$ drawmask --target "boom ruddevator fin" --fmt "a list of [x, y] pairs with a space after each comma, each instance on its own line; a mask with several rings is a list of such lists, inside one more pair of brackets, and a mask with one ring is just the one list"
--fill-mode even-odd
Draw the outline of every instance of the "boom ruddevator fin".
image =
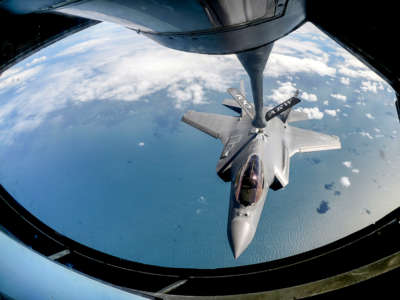
[[[280, 115], [283, 122], [287, 122], [286, 121], [289, 115], [290, 109], [301, 101], [298, 97], [292, 97], [287, 100], [281, 103], [270, 110], [265, 114], [265, 119], [267, 122], [273, 118], [279, 115]], [[284, 114], [282, 114], [286, 112], [288, 113]]]

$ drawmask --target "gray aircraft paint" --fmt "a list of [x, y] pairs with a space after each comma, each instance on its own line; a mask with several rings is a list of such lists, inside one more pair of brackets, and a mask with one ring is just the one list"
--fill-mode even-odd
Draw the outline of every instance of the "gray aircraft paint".
[[[285, 187], [289, 182], [290, 157], [299, 152], [306, 152], [328, 150], [342, 148], [338, 137], [319, 133], [290, 126], [288, 123], [309, 119], [305, 113], [297, 111], [290, 111], [285, 123], [278, 115], [267, 122], [265, 128], [257, 128], [253, 126], [254, 106], [248, 102], [243, 94], [234, 89], [228, 89], [237, 102], [226, 100], [222, 103], [236, 112], [242, 108], [240, 116], [229, 116], [188, 111], [181, 119], [186, 123], [222, 141], [224, 147], [217, 166], [217, 173], [225, 181], [231, 181], [230, 204], [228, 226], [228, 239], [236, 259], [248, 246], [254, 237], [269, 188], [278, 189]], [[236, 199], [235, 190], [235, 182], [243, 166], [245, 166], [250, 157], [255, 154], [260, 158], [263, 177], [263, 184], [262, 191], [256, 202], [248, 206], [244, 206]], [[270, 108], [264, 106], [263, 111], [264, 115]]]

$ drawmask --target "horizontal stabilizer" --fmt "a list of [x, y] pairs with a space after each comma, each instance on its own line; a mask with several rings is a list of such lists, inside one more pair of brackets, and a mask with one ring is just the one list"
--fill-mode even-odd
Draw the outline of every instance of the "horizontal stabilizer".
[[225, 99], [222, 104], [227, 107], [236, 112], [240, 114], [242, 113], [242, 110], [239, 104], [235, 101], [231, 99]]
[[234, 88], [229, 88], [227, 91], [239, 105], [242, 109], [252, 120], [254, 117], [255, 111], [254, 113], [254, 108], [253, 104], [249, 102], [241, 92]]
[[182, 118], [182, 121], [208, 134], [213, 137], [221, 140], [225, 144], [229, 137], [230, 133], [237, 125], [238, 121], [238, 117], [229, 116], [217, 114], [207, 113], [192, 111], [186, 112]]
[[307, 152], [328, 150], [339, 149], [341, 148], [341, 144], [340, 140], [337, 136], [324, 134], [313, 131], [298, 128], [289, 126], [287, 127], [288, 133], [288, 141], [289, 155], [291, 156], [298, 152]]

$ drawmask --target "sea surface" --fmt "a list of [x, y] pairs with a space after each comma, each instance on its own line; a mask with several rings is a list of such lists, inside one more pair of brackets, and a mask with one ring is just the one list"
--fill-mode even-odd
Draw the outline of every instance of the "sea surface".
[[[394, 93], [388, 86], [377, 79], [350, 77], [351, 84], [344, 84], [335, 62], [349, 58], [332, 56], [338, 45], [325, 45], [323, 33], [313, 34], [321, 38], [313, 51], [305, 49], [302, 57], [295, 48], [289, 54], [298, 59], [306, 59], [318, 49], [332, 55], [325, 63], [337, 72], [333, 74], [318, 74], [305, 69], [292, 74], [264, 75], [265, 102], [274, 105], [274, 91], [283, 93], [286, 82], [301, 90], [305, 99], [299, 106], [317, 112], [316, 118], [291, 125], [339, 136], [342, 144], [341, 150], [296, 154], [292, 159], [289, 185], [281, 190], [269, 193], [256, 234], [248, 249], [235, 261], [227, 239], [227, 228], [230, 186], [217, 176], [215, 169], [222, 147], [219, 141], [181, 122], [182, 115], [189, 109], [232, 115], [236, 114], [220, 104], [229, 96], [220, 86], [238, 88], [241, 80], [245, 80], [246, 93], [251, 94], [247, 76], [238, 70], [236, 62], [219, 72], [205, 69], [202, 74], [182, 76], [181, 68], [164, 79], [157, 62], [147, 61], [145, 78], [129, 73], [141, 66], [144, 53], [162, 51], [160, 46], [140, 40], [131, 45], [136, 47], [133, 54], [124, 43], [130, 42], [132, 32], [107, 24], [94, 27], [43, 50], [15, 66], [0, 77], [0, 182], [21, 204], [42, 221], [61, 233], [86, 245], [116, 256], [149, 264], [177, 267], [212, 268], [260, 263], [293, 255], [325, 245], [371, 224], [399, 206], [398, 176], [400, 168], [399, 124], [393, 103]], [[110, 69], [117, 64], [106, 55], [115, 47], [124, 48], [115, 61], [128, 60], [128, 68]], [[280, 56], [288, 51], [290, 43], [278, 44], [276, 53], [269, 66], [275, 73]], [[297, 43], [312, 44], [309, 33], [299, 32], [295, 36]], [[165, 62], [179, 54], [171, 50], [171, 57], [163, 57]], [[133, 76], [123, 87], [117, 84]], [[47, 83], [52, 89], [38, 88]], [[332, 95], [346, 96], [344, 101]], [[365, 85], [366, 80], [376, 88]], [[166, 70], [175, 69], [172, 63]], [[90, 58], [96, 62], [89, 66]]]

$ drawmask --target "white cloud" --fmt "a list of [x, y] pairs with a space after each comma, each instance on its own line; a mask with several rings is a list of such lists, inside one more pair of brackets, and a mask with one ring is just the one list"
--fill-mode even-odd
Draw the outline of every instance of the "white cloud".
[[322, 103], [325, 105], [329, 105], [329, 101], [327, 100], [326, 100]]
[[340, 80], [341, 83], [345, 85], [349, 85], [350, 83], [350, 79], [346, 77], [341, 77]]
[[301, 57], [305, 57], [318, 60], [319, 61], [328, 61], [327, 53], [322, 50], [317, 42], [306, 41], [303, 37], [295, 34], [293, 34], [282, 39], [276, 42], [274, 46], [274, 51], [280, 54], [288, 54], [292, 56]]
[[365, 92], [369, 91], [375, 93], [376, 95], [378, 88], [378, 83], [376, 82], [366, 81], [362, 81], [361, 86], [360, 88]]
[[100, 47], [100, 46], [112, 41], [108, 38], [98, 38], [96, 39], [92, 39], [82, 42], [81, 42], [69, 47], [62, 51], [57, 54], [56, 57], [70, 55], [74, 55], [85, 52], [89, 51], [96, 47]]
[[41, 121], [39, 119], [35, 119], [29, 120], [29, 119], [27, 120], [21, 120], [16, 123], [12, 128], [11, 131], [13, 132], [30, 131], [34, 129], [40, 125]]
[[366, 106], [366, 103], [363, 101], [357, 101], [356, 104], [359, 105]]
[[198, 210], [197, 208], [195, 212], [197, 215], [201, 215], [199, 214], [203, 213], [204, 209], [198, 208]]
[[348, 188], [351, 184], [351, 183], [348, 177], [345, 176], [340, 178], [340, 182], [342, 185], [343, 186], [346, 188]]
[[[58, 55], [76, 54], [80, 53], [79, 60], [72, 56], [66, 57], [61, 60], [55, 60], [50, 64], [42, 64], [25, 69], [16, 67], [4, 72], [0, 78], [0, 94], [12, 89], [16, 89], [14, 98], [0, 106], [0, 126], [5, 124], [7, 116], [13, 115], [12, 120], [7, 119], [7, 128], [0, 131], [0, 141], [13, 141], [13, 135], [24, 130], [30, 130], [40, 125], [50, 112], [61, 109], [73, 103], [100, 100], [112, 100], [134, 101], [145, 98], [158, 91], [166, 89], [172, 105], [183, 108], [186, 103], [200, 104], [208, 102], [203, 89], [224, 92], [243, 75], [244, 71], [234, 55], [219, 56], [203, 55], [181, 52], [162, 47], [152, 41], [142, 37], [131, 38], [132, 32], [126, 29], [113, 26], [127, 39], [120, 41], [117, 48], [113, 42], [113, 38], [102, 38], [79, 43], [63, 50]], [[87, 30], [101, 33], [104, 26], [100, 24]], [[29, 84], [29, 91], [23, 88]]]
[[335, 98], [342, 101], [346, 101], [347, 99], [348, 98], [344, 95], [340, 94], [331, 94], [331, 97]]
[[324, 115], [324, 113], [320, 111], [318, 107], [308, 108], [303, 108], [301, 107], [296, 109], [296, 111], [298, 111], [306, 113], [308, 117], [308, 119], [322, 119]]
[[[19, 88], [15, 98], [0, 107], [0, 125], [4, 124], [6, 117], [13, 114], [13, 123], [8, 123], [8, 131], [0, 130], [0, 138], [11, 134], [9, 130], [13, 127], [15, 132], [32, 129], [40, 125], [41, 121], [51, 112], [81, 101], [110, 100], [136, 101], [150, 98], [151, 94], [166, 89], [173, 106], [183, 109], [187, 104], [200, 104], [208, 102], [206, 90], [223, 92], [246, 73], [234, 55], [213, 56], [181, 52], [162, 47], [147, 38], [138, 35], [132, 36], [132, 31], [119, 26], [103, 23], [81, 32], [86, 40], [80, 34], [74, 35], [62, 41], [66, 46], [56, 55], [64, 59], [53, 60], [51, 64], [43, 64], [32, 66], [49, 59], [44, 55], [31, 61], [30, 69], [13, 68], [3, 73], [0, 79], [0, 94], [12, 88]], [[274, 49], [265, 71], [265, 76], [274, 77], [285, 75], [298, 80], [300, 73], [316, 74], [320, 76], [336, 77], [338, 71], [343, 78], [361, 77], [369, 81], [380, 81], [363, 65], [354, 61], [354, 57], [341, 50], [313, 25], [308, 23], [294, 33], [276, 42]], [[291, 97], [296, 90], [295, 84], [285, 81], [267, 97], [275, 102], [281, 102]], [[311, 118], [321, 119], [324, 113], [316, 107], [302, 109]], [[330, 47], [336, 55], [341, 57], [343, 62], [337, 65], [331, 59], [332, 54], [325, 51], [325, 47]], [[317, 101], [316, 95], [303, 92], [301, 96], [304, 100]], [[343, 74], [343, 70], [361, 73], [352, 76]], [[315, 41], [327, 39], [324, 45]], [[29, 82], [29, 93], [23, 87]], [[78, 42], [69, 47], [71, 39]], [[313, 40], [304, 40], [305, 35]], [[78, 53], [80, 59], [75, 59]], [[328, 105], [327, 99], [323, 104]]]
[[360, 172], [359, 169], [352, 169], [352, 172], [358, 174]]
[[[340, 82], [345, 85], [349, 85], [351, 78], [354, 78], [377, 82], [386, 85], [386, 83], [380, 77], [364, 64], [346, 50], [338, 45], [312, 24], [307, 23], [288, 36], [293, 40], [289, 41], [289, 37], [282, 40], [288, 39], [288, 41], [282, 47], [288, 46], [286, 52], [278, 52], [284, 54], [299, 55], [324, 63], [331, 62], [330, 64], [325, 66], [329, 68], [333, 67], [337, 71], [335, 72], [326, 68], [320, 68], [325, 71], [320, 73], [326, 75], [333, 77], [337, 75], [341, 75]], [[315, 42], [320, 40], [324, 41], [322, 49], [321, 43]], [[300, 44], [306, 40], [307, 44], [303, 46]], [[331, 56], [336, 56], [334, 62], [332, 62]], [[327, 48], [331, 50], [328, 55], [325, 49], [328, 49]], [[296, 47], [299, 47], [300, 51], [296, 52]], [[307, 41], [307, 38], [312, 40], [314, 41]], [[315, 57], [319, 55], [319, 59]], [[275, 44], [278, 45], [280, 41]], [[321, 51], [323, 55], [319, 54]], [[296, 45], [296, 41], [299, 45]]]
[[4, 80], [4, 79], [9, 77], [13, 75], [22, 71], [23, 69], [20, 67], [15, 66], [13, 67], [8, 69], [2, 73], [0, 73], [0, 80]]
[[383, 81], [377, 74], [372, 71], [355, 57], [348, 52], [344, 49], [337, 46], [335, 55], [341, 58], [342, 62], [338, 63], [336, 66], [338, 73], [347, 77], [356, 78], [361, 78], [374, 81], [383, 82]]
[[318, 38], [321, 37], [325, 38], [326, 35], [313, 24], [309, 22], [306, 23], [295, 31], [295, 33], [307, 36], [312, 37], [314, 36]]
[[182, 108], [183, 101], [184, 102], [190, 101], [194, 104], [202, 104], [207, 102], [204, 99], [204, 91], [202, 86], [198, 84], [184, 85], [186, 84], [179, 83], [175, 83], [168, 88], [168, 96], [176, 100], [176, 108]]
[[362, 131], [360, 133], [361, 136], [368, 137], [369, 139], [373, 139], [373, 138], [370, 133]]
[[375, 118], [372, 114], [368, 113], [365, 114], [367, 118], [371, 119], [375, 119]]
[[380, 129], [376, 128], [374, 128], [375, 132], [380, 133], [382, 131]]
[[207, 205], [208, 204], [207, 200], [205, 196], [200, 196], [198, 200], [199, 203]]
[[[79, 59], [72, 57], [65, 57], [61, 60], [56, 60], [50, 64], [42, 64], [25, 69], [18, 67], [4, 72], [0, 78], [0, 94], [12, 89], [17, 89], [12, 100], [2, 104], [0, 108], [0, 125], [3, 125], [8, 115], [13, 114], [12, 121], [7, 121], [7, 130], [0, 130], [0, 140], [11, 140], [12, 134], [39, 126], [49, 112], [61, 109], [76, 102], [100, 100], [113, 100], [136, 101], [150, 95], [155, 92], [167, 89], [167, 93], [173, 105], [181, 107], [186, 103], [198, 104], [207, 102], [203, 89], [207, 89], [224, 92], [245, 73], [237, 59], [233, 55], [221, 56], [214, 56], [186, 53], [164, 48], [143, 37], [131, 38], [132, 34], [130, 30], [117, 28], [123, 36], [130, 37], [115, 46], [112, 37], [85, 41], [72, 46], [61, 51], [58, 55], [76, 54], [80, 53]], [[87, 30], [102, 33], [101, 24]], [[32, 61], [36, 63], [43, 61], [45, 56]], [[29, 91], [23, 88], [29, 84]]]
[[324, 112], [329, 115], [335, 117], [336, 115], [336, 110], [325, 109]]
[[98, 99], [109, 99], [113, 98], [121, 100], [132, 101], [169, 87], [168, 94], [172, 97], [178, 97], [174, 99], [179, 103], [191, 100], [195, 103], [205, 102], [203, 91], [203, 87], [219, 91], [225, 91], [229, 86], [234, 76], [229, 74], [233, 70], [240, 67], [231, 57], [222, 57], [201, 55], [194, 57], [195, 54], [179, 52], [168, 49], [162, 48], [119, 58], [111, 61], [101, 68], [106, 72], [93, 78], [82, 78], [81, 84], [75, 87], [80, 101], [88, 101]]
[[26, 66], [31, 66], [42, 62], [46, 60], [48, 58], [45, 56], [41, 56], [41, 57], [33, 59], [32, 61], [26, 64]]
[[318, 100], [317, 96], [314, 94], [310, 93], [310, 94], [306, 92], [302, 92], [300, 96], [301, 99], [311, 102], [314, 102]]
[[346, 161], [342, 162], [342, 163], [345, 167], [350, 168], [352, 167], [352, 165], [351, 161]]
[[335, 68], [329, 67], [327, 63], [320, 61], [316, 59], [308, 58], [301, 58], [272, 52], [268, 64], [264, 72], [264, 76], [276, 77], [285, 75], [290, 74], [299, 73], [303, 73], [316, 74], [320, 76], [335, 76], [336, 71]]
[[[329, 76], [334, 77], [336, 73], [336, 69], [328, 65], [330, 55], [325, 50], [318, 41], [325, 38], [325, 35], [311, 24], [307, 23], [290, 35], [286, 36], [275, 43], [274, 48], [269, 60], [268, 65], [264, 73], [267, 76], [275, 77], [284, 75], [288, 76], [292, 76], [297, 73], [305, 72], [311, 74], [317, 74], [321, 76]], [[319, 37], [313, 41], [307, 40], [306, 36], [313, 37]]]
[[272, 95], [265, 97], [272, 100], [275, 102], [280, 103], [288, 99], [293, 96], [297, 89], [293, 83], [289, 82], [283, 82], [278, 81], [279, 85], [281, 86], [277, 89], [273, 89], [272, 91]]
[[34, 67], [23, 70], [19, 68], [16, 68], [16, 70], [8, 70], [5, 72], [3, 74], [0, 78], [0, 93], [4, 93], [8, 90], [17, 86], [21, 89], [28, 81], [32, 79], [41, 71], [42, 67], [41, 66], [38, 66]]
[[140, 142], [139, 141], [138, 146], [143, 147], [145, 145], [144, 142]]

